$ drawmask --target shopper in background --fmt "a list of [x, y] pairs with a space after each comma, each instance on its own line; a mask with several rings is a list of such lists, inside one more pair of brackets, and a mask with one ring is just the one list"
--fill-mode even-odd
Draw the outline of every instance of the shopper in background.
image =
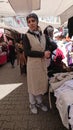
[[15, 45], [16, 53], [17, 65], [19, 65], [19, 59], [20, 55], [19, 57], [20, 54], [18, 44], [19, 46], [19, 39], [17, 39]]
[[53, 26], [49, 25], [44, 29], [44, 34], [48, 36], [50, 39], [51, 40], [53, 40], [53, 36], [54, 30]]
[[15, 47], [15, 46], [12, 40], [9, 40], [8, 44], [9, 52], [9, 60], [13, 69], [15, 67], [15, 65], [14, 67], [16, 54]]
[[[54, 30], [53, 26], [49, 25], [43, 30], [45, 31], [43, 31], [45, 35], [48, 39], [49, 40], [51, 41], [51, 44], [53, 44], [52, 51], [51, 55], [49, 59], [46, 59], [47, 65], [48, 76], [50, 77], [54, 74], [52, 73], [53, 71], [53, 67], [54, 69], [53, 64], [53, 58], [52, 60], [53, 56], [57, 55], [54, 53], [56, 53], [57, 45], [53, 38]], [[50, 44], [50, 42], [47, 43]], [[49, 46], [50, 46], [50, 45], [49, 44]]]
[[19, 57], [20, 70], [21, 75], [22, 74], [26, 74], [26, 63], [27, 61], [25, 56], [23, 44], [22, 39], [20, 39], [18, 45]]

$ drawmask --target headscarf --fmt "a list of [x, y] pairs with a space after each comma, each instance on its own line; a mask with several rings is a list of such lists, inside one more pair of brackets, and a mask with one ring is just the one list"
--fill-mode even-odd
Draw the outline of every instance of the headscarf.
[[29, 13], [31, 14], [27, 15], [26, 19], [27, 23], [29, 18], [34, 18], [37, 22], [38, 24], [38, 16], [34, 13]]

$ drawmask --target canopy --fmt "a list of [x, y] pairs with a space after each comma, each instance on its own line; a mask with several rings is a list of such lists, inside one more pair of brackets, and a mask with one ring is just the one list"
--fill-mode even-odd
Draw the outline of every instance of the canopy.
[[16, 0], [18, 1], [14, 0], [0, 0], [0, 17], [14, 16], [19, 15], [24, 15], [32, 11], [33, 10], [39, 9], [40, 7], [40, 0]]
[[71, 6], [72, 6], [73, 2], [73, 0], [50, 0], [52, 1], [48, 0], [43, 1], [45, 0], [41, 0], [41, 9], [38, 11], [36, 12], [40, 15], [44, 15], [45, 17], [45, 15], [50, 16], [48, 15], [53, 16], [51, 15], [55, 16], [60, 15], [62, 13]]
[[16, 14], [21, 15], [25, 15], [33, 10], [39, 9], [40, 7], [40, 0], [16, 0], [18, 1], [13, 0], [9, 0], [9, 2], [13, 9], [15, 10]]
[[62, 24], [63, 23], [68, 20], [69, 17], [73, 15], [73, 9], [72, 11], [73, 7], [73, 0], [41, 0], [41, 7], [40, 8], [42, 9], [35, 11], [39, 16], [47, 17], [50, 16], [60, 16], [61, 20]]
[[0, 0], [0, 17], [15, 16], [19, 15], [20, 16], [25, 16], [30, 12], [34, 12], [40, 16], [46, 17], [53, 16], [60, 16], [61, 22], [62, 24], [68, 20], [68, 18], [70, 18], [73, 14], [73, 0], [16, 0], [18, 1], [14, 0]]
[[66, 10], [60, 15], [61, 20], [61, 24], [62, 24], [66, 21], [71, 17], [73, 16], [73, 5]]
[[9, 0], [0, 0], [0, 17], [3, 17], [12, 16], [16, 15], [14, 11], [10, 5], [8, 1]]

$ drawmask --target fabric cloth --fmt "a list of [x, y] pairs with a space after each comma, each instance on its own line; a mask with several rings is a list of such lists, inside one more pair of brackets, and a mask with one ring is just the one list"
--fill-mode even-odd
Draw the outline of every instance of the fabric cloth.
[[[65, 73], [59, 73], [53, 75], [55, 76], [50, 79], [50, 92], [54, 92], [54, 94], [56, 98], [56, 106], [59, 111], [59, 113], [61, 117], [63, 125], [68, 129], [69, 129], [69, 124], [71, 124], [73, 129], [73, 123], [72, 124], [73, 118], [72, 114], [73, 116], [72, 110], [73, 112], [73, 105], [72, 107], [73, 101], [73, 72], [67, 72]], [[68, 118], [68, 108], [70, 105], [71, 109], [69, 116], [70, 116], [70, 121]]]
[[53, 91], [60, 87], [64, 82], [73, 78], [73, 72], [66, 72], [64, 73], [60, 73], [54, 74], [54, 77], [52, 77], [49, 79], [50, 87], [50, 91]]
[[[58, 108], [62, 121], [63, 125], [68, 129], [69, 129], [69, 124], [72, 125], [72, 129], [73, 127], [73, 121], [72, 123], [73, 119], [73, 105], [72, 107], [73, 101], [73, 79], [71, 80], [69, 80], [63, 83], [59, 88], [54, 91], [54, 93], [56, 97], [56, 107]], [[68, 113], [68, 108], [70, 105], [70, 109], [69, 116]], [[70, 118], [68, 119], [68, 115]]]

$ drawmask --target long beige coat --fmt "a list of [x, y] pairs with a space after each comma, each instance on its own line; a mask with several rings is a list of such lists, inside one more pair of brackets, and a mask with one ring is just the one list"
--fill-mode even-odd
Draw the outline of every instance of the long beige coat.
[[[46, 65], [45, 58], [28, 57], [27, 62], [27, 78], [28, 88], [28, 92], [33, 94], [34, 95], [44, 94], [47, 90], [48, 86], [48, 82], [47, 69]], [[27, 32], [27, 36], [30, 42], [31, 48], [31, 50], [38, 51], [42, 51], [42, 53], [45, 49], [45, 44], [46, 42], [45, 43], [45, 38], [44, 34], [41, 38], [41, 42], [39, 42], [39, 40], [32, 35], [28, 33]]]

